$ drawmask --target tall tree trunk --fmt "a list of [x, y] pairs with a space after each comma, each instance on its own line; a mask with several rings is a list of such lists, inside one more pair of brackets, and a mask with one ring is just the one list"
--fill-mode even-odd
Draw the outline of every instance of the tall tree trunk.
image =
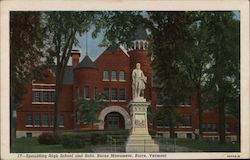
[[175, 132], [173, 123], [171, 119], [169, 119], [169, 123], [170, 133], [170, 138], [175, 138]]
[[197, 88], [197, 94], [196, 92], [197, 100], [198, 115], [199, 119], [199, 139], [201, 140], [203, 137], [202, 133], [203, 134], [202, 126], [203, 122], [202, 115], [203, 112], [201, 104], [201, 88], [199, 83], [196, 88]]
[[[219, 109], [219, 131], [220, 143], [225, 143], [225, 99], [223, 95], [219, 95], [219, 105], [218, 103], [219, 107], [218, 105]], [[221, 92], [220, 94], [222, 94]]]

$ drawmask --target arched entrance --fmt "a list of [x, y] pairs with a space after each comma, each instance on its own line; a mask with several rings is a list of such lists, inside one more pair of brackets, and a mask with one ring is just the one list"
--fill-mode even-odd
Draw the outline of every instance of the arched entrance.
[[108, 113], [105, 118], [104, 121], [104, 129], [107, 130], [121, 129], [125, 129], [125, 125], [124, 121], [125, 123], [124, 119], [120, 113], [116, 112], [110, 112], [112, 113]]
[[[122, 122], [124, 126], [123, 128], [127, 129], [131, 129], [131, 120], [129, 115], [127, 111], [123, 108], [119, 106], [111, 106], [104, 108], [100, 113], [98, 119], [101, 121], [97, 124], [99, 125], [99, 130], [108, 129], [108, 127], [113, 127], [117, 127], [117, 121], [118, 119], [120, 124]], [[104, 124], [107, 123], [107, 120], [110, 120], [110, 126], [108, 124]], [[118, 126], [121, 127], [122, 127], [122, 125]], [[106, 122], [105, 120], [106, 118]], [[108, 118], [109, 117], [111, 118]]]

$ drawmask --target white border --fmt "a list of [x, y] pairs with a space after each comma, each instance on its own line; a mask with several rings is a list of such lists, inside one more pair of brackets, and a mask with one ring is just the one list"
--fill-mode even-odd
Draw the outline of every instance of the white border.
[[[10, 154], [9, 142], [10, 138], [9, 133], [9, 105], [10, 107], [9, 98], [9, 24], [9, 10], [16, 10], [58, 10], [156, 10], [169, 10], [167, 11], [182, 10], [188, 11], [203, 10], [209, 11], [218, 10], [241, 10], [241, 153], [225, 153], [221, 152], [205, 153], [160, 153], [157, 155], [166, 155], [165, 159], [185, 159], [189, 158], [194, 159], [202, 159], [204, 158], [209, 159], [228, 158], [235, 159], [235, 157], [227, 157], [231, 155], [238, 155], [242, 158], [249, 158], [249, 140], [249, 84], [249, 4], [248, 0], [180, 0], [176, 1], [170, 0], [138, 0], [134, 1], [130, 0], [88, 0], [82, 1], [78, 0], [72, 1], [68, 0], [62, 1], [64, 0], [40, 0], [42, 1], [34, 0], [12, 0], [10, 1], [4, 0], [0, 1], [1, 29], [0, 36], [1, 34], [1, 64], [0, 62], [1, 68], [1, 158], [6, 159], [17, 159], [18, 154]], [[120, 155], [127, 155], [131, 153], [120, 153]], [[97, 157], [90, 157], [87, 159], [96, 159]], [[150, 158], [149, 154], [145, 153], [149, 159]], [[29, 154], [32, 155], [40, 155], [38, 154]], [[46, 158], [49, 159], [56, 159], [54, 158]]]

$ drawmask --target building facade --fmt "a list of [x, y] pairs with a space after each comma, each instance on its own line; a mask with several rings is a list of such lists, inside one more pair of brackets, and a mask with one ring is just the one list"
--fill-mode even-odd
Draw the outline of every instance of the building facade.
[[[122, 46], [114, 53], [107, 49], [93, 62], [89, 56], [85, 56], [81, 62], [79, 62], [81, 54], [79, 50], [72, 50], [72, 66], [67, 66], [64, 77], [62, 90], [59, 102], [60, 107], [59, 124], [59, 130], [67, 131], [76, 130], [88, 130], [92, 129], [97, 130], [127, 129], [131, 129], [131, 119], [129, 111], [129, 103], [132, 98], [131, 77], [132, 71], [135, 67], [136, 63], [140, 63], [143, 71], [147, 79], [146, 87], [144, 93], [146, 100], [151, 103], [150, 107], [151, 111], [156, 112], [162, 107], [160, 94], [157, 94], [157, 88], [152, 85], [152, 71], [148, 54], [148, 44], [145, 31], [139, 30], [136, 34], [133, 47], [129, 48]], [[47, 70], [45, 80], [41, 81], [34, 80], [30, 83], [24, 84], [27, 89], [27, 93], [24, 96], [21, 108], [17, 113], [17, 129], [16, 133], [17, 137], [37, 136], [44, 132], [53, 131], [53, 111], [56, 78], [53, 70]], [[182, 114], [183, 123], [175, 129], [176, 137], [181, 138], [195, 138], [198, 133], [198, 114], [196, 106], [196, 98], [193, 96], [186, 98], [177, 110]], [[90, 125], [83, 123], [78, 123], [76, 111], [78, 107], [74, 104], [74, 100], [80, 97], [87, 99], [94, 99], [96, 94], [103, 94], [105, 98], [104, 103], [97, 115], [100, 122]], [[203, 123], [204, 137], [209, 139], [218, 140], [218, 113], [215, 111], [205, 111], [203, 115], [204, 125]], [[236, 141], [237, 137], [237, 124], [236, 119], [232, 116], [226, 115], [226, 138], [231, 141]], [[169, 137], [169, 126], [159, 120], [153, 120], [149, 125], [150, 130], [157, 131], [157, 134]]]

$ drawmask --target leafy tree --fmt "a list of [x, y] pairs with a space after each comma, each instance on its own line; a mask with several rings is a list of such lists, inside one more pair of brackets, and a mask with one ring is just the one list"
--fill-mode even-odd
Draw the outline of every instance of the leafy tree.
[[78, 106], [77, 115], [77, 121], [78, 123], [82, 123], [91, 124], [93, 128], [93, 124], [95, 123], [100, 121], [99, 120], [97, 116], [97, 112], [99, 111], [101, 106], [103, 103], [103, 97], [99, 95], [96, 95], [95, 99], [93, 99], [89, 100], [84, 98], [80, 98], [75, 100], [75, 104]]
[[51, 47], [47, 50], [52, 58], [56, 59], [56, 89], [55, 93], [54, 118], [54, 130], [56, 133], [58, 126], [58, 116], [60, 108], [59, 100], [62, 90], [62, 86], [65, 69], [71, 54], [72, 47], [78, 44], [78, 41], [76, 37], [77, 33], [81, 35], [89, 29], [91, 25], [95, 18], [94, 12], [73, 12], [62, 11], [58, 12], [46, 12], [45, 14], [47, 26], [47, 32], [49, 37], [51, 41], [50, 43]]
[[[208, 28], [208, 36], [206, 40], [208, 51], [212, 58], [212, 62], [211, 73], [213, 77], [210, 84], [213, 86], [213, 90], [215, 94], [219, 113], [219, 128], [220, 142], [223, 143], [225, 142], [225, 114], [227, 105], [230, 109], [232, 106], [236, 109], [239, 104], [237, 99], [239, 99], [239, 73], [240, 69], [239, 60], [239, 52], [240, 54], [239, 46], [240, 42], [239, 37], [239, 21], [235, 20], [233, 12], [213, 12], [206, 15], [205, 18], [205, 22]], [[229, 98], [232, 101], [228, 101]]]
[[206, 87], [206, 83], [211, 79], [211, 75], [209, 72], [211, 60], [212, 60], [209, 53], [208, 54], [208, 49], [205, 42], [206, 42], [207, 34], [207, 27], [204, 21], [204, 15], [209, 13], [207, 12], [193, 12], [189, 13], [192, 14], [194, 18], [192, 23], [189, 27], [189, 33], [190, 39], [188, 43], [190, 45], [186, 45], [184, 54], [181, 63], [182, 68], [183, 66], [183, 71], [186, 78], [186, 79], [190, 84], [191, 91], [195, 93], [197, 101], [196, 105], [198, 110], [199, 124], [199, 138], [202, 139], [202, 128], [203, 118], [202, 120], [203, 107], [202, 100], [203, 94], [209, 90], [209, 87]]
[[162, 107], [160, 112], [164, 113], [164, 115], [168, 117], [170, 129], [170, 137], [173, 138], [174, 136], [174, 128], [177, 124], [179, 120], [179, 116], [176, 109], [179, 105], [179, 103], [190, 89], [189, 90], [189, 85], [184, 76], [183, 68], [180, 64], [184, 54], [185, 50], [189, 44], [189, 40], [190, 40], [188, 28], [192, 20], [192, 15], [187, 12], [148, 12], [148, 22], [146, 22], [147, 27], [149, 27], [151, 34], [150, 40], [151, 48], [152, 65], [157, 83], [161, 93], [164, 97], [163, 104], [164, 107]]
[[46, 60], [42, 62], [41, 59], [45, 57], [44, 53], [42, 49], [44, 46], [44, 41], [45, 35], [44, 28], [41, 21], [41, 12], [31, 12], [11, 11], [10, 14], [10, 93], [11, 93], [10, 97], [11, 109], [10, 107], [11, 114], [10, 112], [11, 118], [11, 133], [12, 139], [15, 138], [15, 128], [14, 121], [12, 115], [15, 111], [21, 108], [21, 103], [23, 96], [26, 92], [26, 88], [23, 84], [29, 81], [38, 77], [42, 78], [43, 76], [42, 71], [46, 62]]

